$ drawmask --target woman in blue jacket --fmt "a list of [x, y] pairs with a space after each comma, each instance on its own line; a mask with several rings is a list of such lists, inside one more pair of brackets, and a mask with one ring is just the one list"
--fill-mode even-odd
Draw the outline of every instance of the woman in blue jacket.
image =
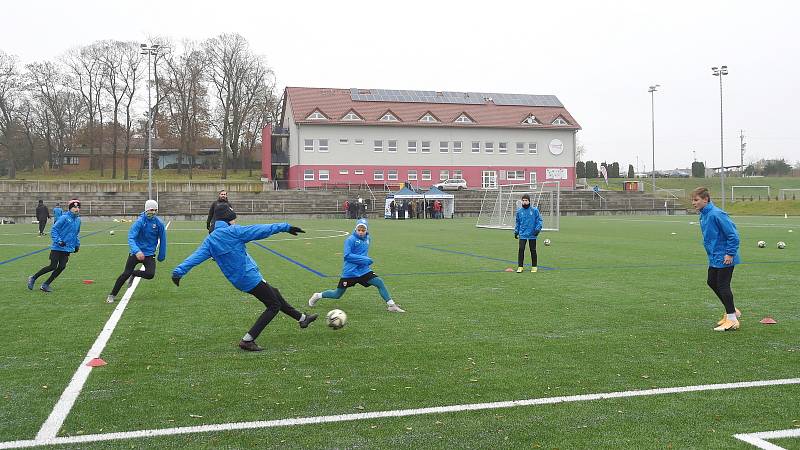
[[375, 274], [371, 269], [373, 261], [368, 255], [370, 240], [366, 219], [359, 219], [353, 232], [345, 241], [343, 255], [344, 262], [341, 277], [337, 286], [336, 290], [329, 290], [319, 293], [314, 293], [308, 301], [309, 306], [313, 307], [321, 298], [328, 298], [337, 299], [341, 298], [347, 289], [357, 284], [367, 287], [373, 286], [377, 287], [381, 296], [386, 303], [388, 311], [401, 313], [405, 312], [392, 299], [382, 279]]
[[518, 255], [518, 264], [517, 273], [522, 273], [524, 269], [524, 258], [526, 243], [528, 243], [530, 250], [532, 262], [531, 272], [535, 274], [538, 270], [537, 266], [538, 262], [536, 247], [536, 240], [543, 226], [543, 222], [541, 216], [537, 207], [531, 205], [529, 194], [524, 194], [521, 200], [522, 206], [516, 211], [514, 237], [519, 240]]
[[[158, 210], [158, 203], [151, 199], [145, 202], [145, 210], [131, 227], [128, 234], [128, 241], [130, 252], [123, 273], [119, 276], [106, 300], [107, 303], [113, 303], [122, 286], [126, 280], [133, 281], [133, 277], [140, 277], [146, 279], [154, 278], [156, 266], [156, 250], [158, 246], [158, 261], [162, 262], [166, 259], [167, 250], [166, 227], [162, 220], [156, 217]], [[145, 270], [133, 270], [138, 262], [143, 264]]]
[[711, 201], [708, 189], [704, 187], [698, 187], [692, 193], [692, 205], [700, 214], [700, 223], [704, 245], [708, 258], [709, 265], [707, 283], [721, 301], [725, 308], [725, 313], [713, 331], [731, 331], [738, 330], [740, 326], [738, 319], [742, 313], [735, 307], [733, 294], [730, 285], [735, 265], [740, 263], [738, 252], [740, 242], [738, 232], [735, 225], [726, 212], [716, 207]]
[[27, 289], [32, 290], [37, 278], [49, 272], [52, 272], [48, 279], [39, 288], [45, 292], [52, 292], [50, 285], [64, 270], [69, 258], [70, 253], [78, 253], [80, 246], [80, 241], [79, 236], [81, 224], [80, 216], [80, 200], [74, 199], [68, 203], [68, 211], [61, 216], [51, 227], [51, 236], [52, 242], [50, 256], [50, 264], [42, 268], [35, 274], [27, 278]]
[[227, 279], [239, 290], [250, 293], [262, 302], [267, 308], [238, 344], [241, 349], [249, 351], [259, 351], [264, 350], [254, 342], [263, 330], [280, 311], [297, 320], [301, 328], [305, 328], [319, 316], [315, 314], [307, 315], [296, 310], [283, 298], [278, 289], [271, 286], [264, 280], [256, 263], [246, 251], [246, 242], [263, 239], [279, 232], [287, 232], [295, 236], [299, 233], [305, 233], [302, 229], [283, 223], [241, 226], [235, 224], [236, 214], [227, 203], [221, 203], [215, 207], [215, 221], [213, 230], [194, 253], [184, 260], [172, 273], [172, 280], [178, 287], [181, 279], [193, 268], [212, 257]]

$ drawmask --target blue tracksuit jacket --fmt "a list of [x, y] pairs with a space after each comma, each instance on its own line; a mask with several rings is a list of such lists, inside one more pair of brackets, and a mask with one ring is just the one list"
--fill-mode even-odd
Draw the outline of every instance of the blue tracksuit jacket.
[[[81, 224], [81, 220], [79, 216], [67, 210], [51, 227], [51, 237], [52, 241], [51, 250], [62, 251], [72, 253], [76, 248], [80, 247], [80, 241], [79, 236]], [[62, 240], [66, 245], [63, 247], [58, 245]]]
[[[367, 233], [363, 239], [358, 236], [354, 228], [353, 233], [344, 241], [343, 256], [344, 261], [341, 278], [357, 278], [371, 271], [370, 267], [373, 262], [373, 260], [367, 256], [370, 243], [370, 236], [367, 227]], [[367, 226], [367, 221], [364, 219], [359, 219], [355, 225], [362, 224]]]
[[135, 254], [140, 251], [146, 256], [154, 256], [157, 245], [159, 248], [158, 261], [164, 261], [167, 253], [167, 249], [166, 228], [163, 222], [159, 218], [155, 216], [150, 220], [144, 211], [130, 228], [128, 235], [128, 242], [131, 254]]
[[516, 213], [515, 232], [519, 235], [519, 239], [536, 239], [536, 235], [540, 232], [543, 226], [543, 221], [538, 209], [532, 205], [528, 208], [519, 207]]
[[709, 266], [715, 268], [731, 267], [723, 264], [723, 259], [725, 255], [729, 255], [733, 256], [733, 265], [741, 263], [738, 251], [740, 241], [738, 233], [735, 225], [726, 212], [715, 206], [713, 203], [709, 202], [704, 208], [700, 210], [700, 223], [703, 239], [704, 247], [707, 253]]

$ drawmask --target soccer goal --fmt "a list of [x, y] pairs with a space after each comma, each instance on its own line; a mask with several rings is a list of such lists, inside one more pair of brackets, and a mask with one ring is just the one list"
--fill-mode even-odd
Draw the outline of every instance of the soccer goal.
[[800, 198], [800, 189], [791, 188], [789, 189], [779, 189], [779, 196], [780, 200], [786, 200], [790, 199], [792, 200]]
[[738, 193], [740, 200], [749, 197], [756, 197], [764, 195], [764, 190], [766, 190], [766, 195], [768, 199], [771, 193], [770, 186], [752, 186], [742, 185], [740, 186], [731, 186], [731, 202], [736, 202], [736, 194]]
[[523, 194], [528, 194], [531, 199], [531, 204], [538, 208], [543, 220], [543, 230], [552, 231], [559, 231], [560, 203], [560, 181], [549, 181], [536, 184], [522, 184], [500, 185], [496, 190], [486, 190], [483, 200], [476, 227], [502, 229], [513, 229], [515, 225], [516, 210], [521, 206], [521, 198]]

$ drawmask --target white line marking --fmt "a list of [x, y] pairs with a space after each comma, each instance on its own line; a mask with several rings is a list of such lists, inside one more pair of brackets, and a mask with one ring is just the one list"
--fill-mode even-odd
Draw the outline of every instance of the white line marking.
[[[128, 288], [99, 335], [75, 373], [47, 419], [42, 426], [36, 436], [36, 441], [47, 441], [55, 438], [78, 397], [92, 370], [87, 364], [94, 358], [99, 358], [104, 348], [111, 336], [127, 305], [142, 278], [134, 277], [132, 285]], [[164, 227], [168, 229], [171, 222]]]
[[784, 448], [766, 441], [771, 439], [794, 438], [800, 438], [800, 429], [794, 428], [796, 429], [790, 429], [762, 432], [742, 434], [738, 434], [734, 435], [735, 438], [748, 443], [765, 450], [785, 450]]
[[483, 410], [536, 405], [543, 405], [597, 400], [648, 396], [681, 393], [800, 384], [800, 378], [791, 378], [743, 382], [687, 386], [601, 393], [485, 403], [456, 405], [411, 409], [380, 411], [374, 412], [273, 420], [263, 421], [241, 422], [160, 429], [155, 429], [65, 437], [54, 437], [43, 439], [12, 441], [0, 443], [0, 449], [23, 448], [44, 445], [52, 445], [108, 441], [149, 437], [178, 435], [222, 431], [269, 428], [362, 420], [393, 417], [403, 417], [454, 412]]

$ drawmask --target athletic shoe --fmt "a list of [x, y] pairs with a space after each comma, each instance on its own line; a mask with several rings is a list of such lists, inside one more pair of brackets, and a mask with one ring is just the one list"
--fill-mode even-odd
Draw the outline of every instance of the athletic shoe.
[[724, 323], [718, 326], [713, 329], [715, 331], [735, 331], [739, 329], [740, 328], [740, 324], [738, 320], [735, 321], [727, 320]]
[[239, 344], [239, 348], [243, 350], [255, 352], [257, 352], [264, 350], [254, 342], [256, 341], [247, 341], [241, 340]]
[[33, 290], [35, 279], [33, 276], [29, 276], [27, 280], [27, 287], [29, 290]]
[[128, 288], [132, 287], [135, 276], [131, 275], [128, 280], [127, 282], [127, 286]]
[[315, 293], [309, 298], [308, 303], [309, 307], [314, 307], [315, 305], [322, 297], [321, 293]]
[[387, 311], [392, 312], [402, 313], [406, 312], [406, 311], [400, 308], [399, 305], [395, 304], [391, 305], [390, 304], [387, 308]]
[[41, 290], [44, 292], [48, 293], [52, 292], [52, 290], [48, 283], [44, 283], [40, 286], [40, 290]]
[[535, 265], [534, 267], [531, 268], [531, 273], [537, 273], [538, 269]]
[[[722, 318], [717, 322], [717, 325], [722, 325], [727, 319], [727, 314], [723, 314]], [[735, 313], [737, 320], [741, 317], [742, 313], [741, 312], [738, 308], [735, 308]]]
[[107, 296], [106, 303], [110, 304], [115, 302], [115, 296], [111, 294], [110, 294]]
[[522, 273], [524, 269], [522, 266], [521, 266], [517, 268], [516, 273]]
[[299, 320], [299, 324], [300, 328], [307, 328], [311, 322], [315, 321], [318, 317], [318, 314], [313, 314], [309, 315], [306, 315], [305, 319], [300, 321]]

